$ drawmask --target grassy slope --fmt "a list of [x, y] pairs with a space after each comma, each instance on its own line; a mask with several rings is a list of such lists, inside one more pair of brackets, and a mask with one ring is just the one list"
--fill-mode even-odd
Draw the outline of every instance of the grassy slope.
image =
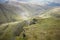
[[[60, 35], [60, 20], [58, 20], [51, 18], [42, 19], [38, 18], [37, 20], [38, 20], [36, 24], [25, 27], [24, 26], [26, 37], [27, 38], [23, 39], [23, 35], [21, 33], [20, 36], [16, 36], [16, 40], [59, 40], [60, 38], [59, 39]], [[13, 30], [12, 32], [13, 28], [15, 31], [16, 25], [18, 28], [19, 25], [17, 24], [21, 24], [19, 22], [17, 23], [9, 24], [9, 27], [6, 29], [4, 34], [2, 34], [4, 35], [0, 37], [0, 40], [2, 37], [2, 40], [6, 40], [4, 39], [9, 40], [11, 40], [8, 38], [13, 38], [14, 37], [13, 34]], [[22, 25], [23, 25], [23, 24], [22, 23]], [[20, 28], [20, 30], [21, 30], [21, 29]]]
[[60, 20], [57, 20], [52, 18], [48, 18], [46, 19], [38, 19], [38, 20], [37, 24], [29, 26], [26, 28], [25, 27], [26, 33], [28, 40], [60, 40], [59, 36], [60, 38]]
[[[43, 19], [39, 18], [35, 18], [38, 20], [36, 24], [26, 27], [25, 28], [25, 32], [28, 40], [60, 40], [60, 10], [59, 12], [60, 8], [55, 8], [49, 11], [44, 13], [45, 15], [42, 16]], [[49, 18], [44, 18], [47, 17]], [[48, 17], [49, 16], [51, 17]]]
[[[60, 40], [60, 13], [58, 9], [60, 8], [56, 9], [55, 8], [49, 11], [44, 13], [43, 18], [44, 19], [38, 18], [40, 17], [36, 18], [38, 20], [36, 24], [27, 26], [28, 27], [24, 27], [25, 31], [26, 37], [26, 40], [55, 40]], [[21, 35], [19, 38], [18, 36], [16, 40], [21, 40], [25, 40], [25, 39], [23, 39], [23, 37]], [[55, 12], [55, 10], [56, 10], [56, 11]], [[48, 17], [49, 16], [51, 17]], [[48, 18], [45, 18], [46, 17]]]
[[23, 32], [24, 22], [16, 21], [18, 22], [13, 22], [0, 25], [0, 40], [16, 40], [14, 39], [18, 36], [15, 35], [21, 35], [21, 32]]
[[[14, 33], [13, 33], [16, 30], [17, 27], [20, 27], [22, 25], [22, 26], [25, 26], [25, 25], [23, 25], [24, 22], [20, 24], [20, 22], [19, 21], [21, 21], [21, 19], [19, 19], [20, 17], [19, 15], [12, 13], [6, 11], [6, 10], [4, 10], [6, 12], [4, 16], [4, 13], [1, 12], [1, 10], [0, 10], [0, 23], [4, 23], [4, 24], [0, 25], [0, 40], [12, 40], [13, 39], [14, 40], [15, 37], [16, 37], [16, 40], [59, 40], [60, 38], [59, 37], [60, 37], [60, 20], [57, 20], [53, 18], [41, 19], [39, 18], [37, 19], [38, 21], [37, 24], [34, 24], [34, 25], [29, 25], [30, 26], [24, 27], [25, 29], [26, 38], [25, 39], [23, 39], [22, 34], [20, 36], [14, 36]], [[18, 29], [22, 31], [22, 29]], [[7, 28], [5, 29], [6, 26]], [[11, 22], [13, 22], [11, 23]], [[17, 22], [15, 23], [15, 22]], [[7, 23], [7, 24], [6, 24]], [[6, 25], [5, 24], [6, 24]], [[8, 26], [8, 27], [7, 26]]]

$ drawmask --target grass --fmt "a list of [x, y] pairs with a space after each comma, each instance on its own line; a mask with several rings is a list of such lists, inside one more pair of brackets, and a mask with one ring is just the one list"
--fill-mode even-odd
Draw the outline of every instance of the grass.
[[[37, 20], [36, 24], [31, 25], [24, 27], [25, 33], [26, 34], [26, 37], [25, 38], [23, 38], [23, 33], [20, 34], [20, 36], [14, 36], [14, 34], [13, 34], [17, 27], [18, 27], [18, 24], [20, 24], [20, 22], [19, 23], [14, 23], [12, 24], [10, 23], [8, 27], [4, 32], [3, 36], [2, 36], [2, 39], [1, 39], [1, 36], [0, 36], [0, 40], [10, 40], [13, 39], [14, 40], [15, 39], [15, 40], [59, 40], [60, 38], [59, 37], [60, 37], [60, 20], [57, 20], [52, 18], [41, 19], [39, 18]], [[24, 22], [22, 22], [22, 26]], [[2, 30], [3, 28], [1, 29]], [[25, 24], [24, 24], [25, 25]], [[21, 26], [21, 25], [20, 26]], [[21, 30], [21, 29], [20, 29]], [[14, 38], [14, 39], [13, 38]]]
[[[11, 39], [16, 40], [60, 40], [59, 36], [60, 38], [60, 20], [58, 18], [57, 20], [54, 18], [47, 18], [43, 19], [39, 18], [37, 19], [36, 17], [37, 21], [36, 24], [31, 25], [27, 25], [27, 23], [25, 26], [25, 22], [19, 23], [21, 22], [15, 22], [17, 23], [12, 22], [14, 23], [9, 23], [8, 28], [6, 29], [3, 28], [7, 26], [6, 25], [2, 26], [4, 25], [0, 25], [1, 29], [0, 28], [0, 32], [3, 31], [1, 32], [5, 31], [4, 32], [2, 35], [1, 37], [0, 35], [0, 40], [13, 40]], [[22, 33], [18, 36], [14, 36], [14, 32], [18, 26], [19, 27], [22, 26], [20, 27], [24, 26], [24, 28], [25, 32], [24, 32], [26, 36], [24, 39], [23, 36], [23, 29], [18, 29], [21, 30], [17, 32], [19, 32], [22, 31]], [[31, 19], [31, 21], [32, 21], [32, 20]], [[5, 30], [3, 30], [3, 29], [4, 29]]]
[[[8, 13], [7, 16], [8, 16], [8, 19], [5, 18], [5, 16], [4, 17], [2, 13], [0, 13], [1, 15], [0, 15], [0, 23], [2, 22], [2, 24], [0, 24], [0, 40], [60, 40], [59, 36], [60, 37], [60, 19], [58, 18], [57, 20], [54, 16], [56, 16], [54, 15], [54, 16], [52, 15], [53, 17], [50, 18], [44, 18], [44, 19], [41, 19], [41, 18], [34, 18], [37, 19], [37, 21], [36, 24], [33, 24], [33, 25], [28, 25], [25, 21], [22, 20], [20, 20], [20, 17], [18, 15], [11, 15], [11, 14], [8, 16]], [[24, 28], [25, 32], [24, 32], [26, 36], [26, 37], [23, 37], [23, 28]], [[29, 21], [31, 20], [32, 23], [32, 19], [30, 19]], [[15, 36], [19, 34], [19, 36]], [[3, 23], [5, 23], [3, 24]], [[59, 17], [59, 16], [58, 17]], [[9, 19], [9, 20], [8, 19]], [[8, 20], [8, 21], [7, 21]], [[22, 32], [22, 33], [21, 33]]]
[[60, 20], [59, 19], [57, 20], [52, 18], [48, 18], [46, 19], [38, 19], [38, 20], [37, 24], [29, 26], [26, 28], [25, 27], [27, 38], [28, 36], [28, 40], [60, 40], [59, 36], [60, 38]]

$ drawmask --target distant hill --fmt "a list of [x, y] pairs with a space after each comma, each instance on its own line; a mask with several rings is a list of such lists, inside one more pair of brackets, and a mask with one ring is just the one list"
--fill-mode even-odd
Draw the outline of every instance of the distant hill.
[[[2, 17], [0, 19], [1, 19], [1, 22], [4, 22], [4, 21], [12, 21], [12, 20], [15, 21], [15, 20], [20, 20], [22, 16], [22, 19], [24, 19], [26, 17], [26, 18], [33, 17], [33, 16], [39, 15], [40, 13], [46, 11], [46, 10], [50, 10], [52, 8], [48, 6], [46, 7], [47, 6], [35, 5], [35, 4], [26, 4], [26, 3], [10, 2], [10, 3], [9, 2], [6, 2], [6, 3], [0, 4], [0, 16]], [[3, 14], [4, 16], [2, 16]], [[3, 17], [3, 20], [2, 20]], [[22, 14], [22, 13], [24, 13]], [[5, 17], [7, 17], [5, 18]], [[24, 15], [23, 15], [24, 14]]]
[[60, 4], [59, 3], [51, 2], [47, 5], [50, 6], [60, 6]]
[[19, 15], [13, 11], [17, 8], [9, 5], [0, 4], [0, 24], [10, 22], [18, 21], [19, 20], [20, 22], [21, 18], [20, 20], [20, 15]]
[[[22, 17], [22, 19], [27, 18], [33, 17], [39, 15], [43, 14], [43, 13], [48, 11], [49, 13], [49, 10], [53, 9], [53, 7], [54, 9], [56, 5], [57, 7], [60, 6], [60, 4], [56, 3], [51, 2], [53, 3], [50, 2], [48, 5], [41, 6], [43, 5], [31, 4], [24, 3], [12, 2], [8, 3], [10, 2], [5, 2], [7, 3], [0, 4], [0, 12], [1, 16], [0, 14], [1, 18], [0, 17], [2, 23], [2, 17], [4, 21], [5, 19], [7, 21], [7, 20], [11, 21], [11, 20], [15, 21], [16, 20], [20, 20]], [[3, 15], [5, 16], [2, 16]], [[7, 18], [5, 18], [5, 17], [6, 17]]]
[[[22, 10], [25, 12], [29, 12], [27, 13], [31, 16], [39, 15], [40, 13], [45, 11], [48, 10], [52, 9], [53, 7], [48, 6], [44, 5], [44, 6], [36, 4], [24, 3], [12, 2], [8, 3], [9, 4], [15, 6], [20, 9], [19, 12], [21, 11], [22, 13], [21, 9]], [[6, 4], [7, 4], [7, 3], [6, 2]], [[20, 14], [21, 14], [21, 13], [20, 12]]]
[[52, 9], [47, 11], [43, 12], [41, 16], [40, 14], [40, 17], [45, 18], [49, 18], [50, 17], [55, 18], [59, 18], [60, 20], [60, 7], [56, 7]]

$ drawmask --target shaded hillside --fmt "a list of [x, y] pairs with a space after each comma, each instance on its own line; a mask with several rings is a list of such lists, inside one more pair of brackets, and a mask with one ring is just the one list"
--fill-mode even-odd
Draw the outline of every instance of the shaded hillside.
[[[21, 17], [20, 17], [21, 16], [13, 11], [13, 9], [17, 9], [11, 6], [11, 7], [10, 7], [9, 6], [7, 7], [7, 5], [0, 4], [0, 24], [2, 24], [2, 23], [7, 23], [8, 22], [20, 21], [21, 20]], [[12, 7], [13, 9], [11, 9]], [[9, 9], [10, 8], [10, 9]]]
[[[48, 6], [44, 6], [35, 4], [23, 3], [13, 2], [9, 2], [11, 3], [5, 3], [8, 4], [12, 5], [16, 7], [17, 7], [18, 11], [16, 11], [20, 13], [17, 14], [21, 13], [20, 14], [23, 12], [27, 12], [29, 15], [29, 17], [33, 16], [31, 17], [38, 15], [43, 12], [47, 10], [49, 10], [53, 8], [53, 7]], [[18, 8], [19, 8], [19, 9], [18, 10]], [[19, 11], [19, 10], [20, 10], [21, 11]]]
[[48, 6], [52, 6], [52, 7], [56, 6], [60, 6], [60, 4], [58, 3], [53, 2], [49, 2]]
[[[30, 18], [30, 17], [33, 17], [37, 15], [40, 15], [42, 12], [44, 12], [53, 8], [53, 7], [49, 7], [49, 6], [41, 6], [41, 5], [35, 5], [35, 4], [24, 4], [24, 3], [18, 3], [18, 2], [8, 2], [8, 3], [3, 3], [3, 4], [0, 4], [0, 10], [4, 12], [3, 14], [5, 14], [5, 16], [7, 16], [7, 19], [10, 21], [12, 19], [14, 20], [14, 17], [15, 17], [15, 20], [17, 18], [17, 20], [24, 19], [24, 18]], [[14, 17], [12, 17], [14, 15]], [[9, 19], [8, 16], [9, 16]], [[15, 15], [16, 15], [16, 16]], [[11, 19], [10, 19], [11, 18]]]

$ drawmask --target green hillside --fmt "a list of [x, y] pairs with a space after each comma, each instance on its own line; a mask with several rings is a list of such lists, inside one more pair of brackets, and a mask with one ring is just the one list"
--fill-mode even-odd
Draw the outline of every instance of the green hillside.
[[[36, 20], [37, 20], [36, 24], [33, 25], [30, 25], [31, 26], [25, 27], [25, 33], [26, 33], [27, 40], [60, 40], [60, 11], [59, 11], [60, 9], [58, 8], [57, 10], [55, 7], [54, 9], [48, 11], [48, 12], [45, 12], [45, 13], [44, 12], [42, 16], [39, 16], [39, 17], [35, 17]], [[59, 10], [58, 9], [59, 9]], [[56, 11], [55, 10], [56, 10]]]
[[[38, 17], [32, 17], [30, 20], [23, 20], [22, 17], [17, 13], [15, 11], [13, 11], [15, 8], [14, 8], [11, 6], [11, 10], [9, 8], [7, 8], [5, 6], [2, 5], [0, 6], [0, 40], [60, 40], [60, 11], [59, 11], [60, 9], [58, 8], [57, 9], [54, 8], [54, 9], [51, 9], [52, 10], [46, 11], [46, 12], [43, 12], [43, 14], [38, 16]], [[12, 11], [11, 10], [12, 10]]]
[[37, 24], [32, 25], [25, 28], [27, 37], [28, 40], [60, 40], [59, 36], [60, 38], [60, 20], [56, 20], [52, 18], [48, 18], [46, 19], [38, 19], [38, 20]]

